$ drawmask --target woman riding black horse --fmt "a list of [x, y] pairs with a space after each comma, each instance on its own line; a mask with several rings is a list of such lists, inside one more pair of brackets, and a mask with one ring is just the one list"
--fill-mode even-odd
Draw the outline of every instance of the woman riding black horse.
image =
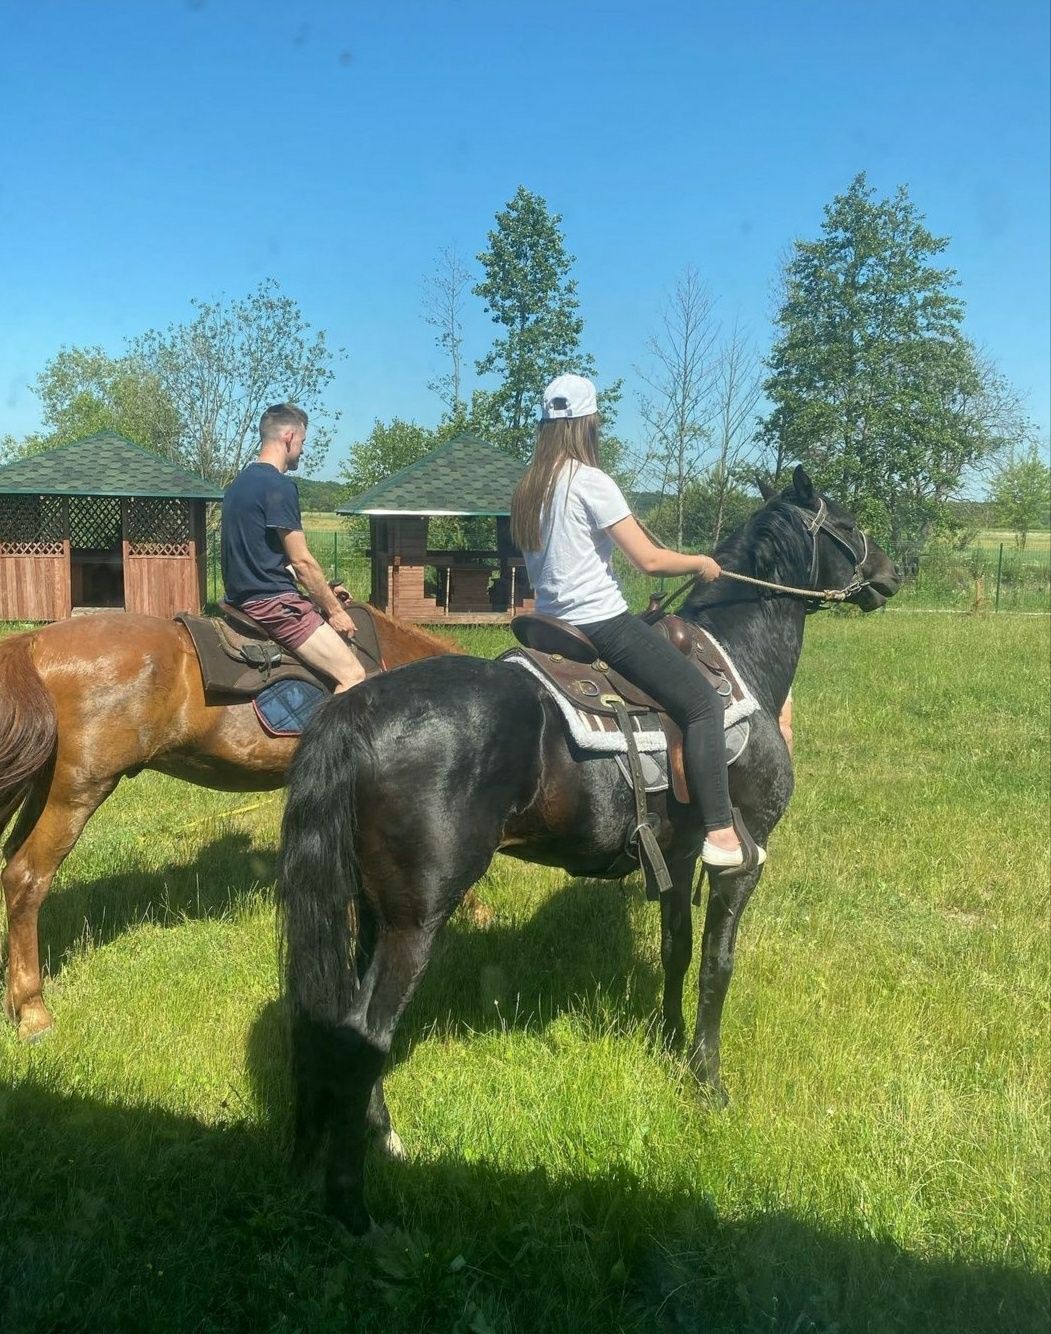
[[691, 802], [700, 813], [706, 834], [701, 856], [704, 863], [740, 874], [765, 861], [765, 851], [755, 846], [745, 832], [746, 855], [730, 804], [723, 726], [723, 700], [682, 654], [643, 620], [631, 614], [611, 568], [614, 543], [639, 570], [651, 575], [691, 575], [707, 583], [719, 578], [721, 568], [710, 556], [686, 554], [656, 546], [637, 522], [616, 483], [598, 467], [599, 418], [595, 388], [587, 378], [564, 373], [546, 387], [533, 459], [516, 489], [511, 506], [511, 535], [523, 553], [535, 598], [535, 612], [564, 620], [584, 631], [604, 661], [660, 702], [683, 731], [684, 764]]
[[[301, 1156], [326, 1143], [326, 1205], [356, 1232], [370, 1225], [364, 1197], [364, 1156], [369, 1131], [396, 1149], [382, 1090], [382, 1071], [400, 1017], [427, 965], [436, 934], [498, 851], [581, 875], [623, 877], [637, 865], [624, 851], [635, 824], [635, 802], [612, 757], [581, 754], [566, 732], [558, 706], [540, 682], [520, 665], [451, 656], [414, 664], [371, 678], [322, 709], [302, 741], [290, 774], [278, 884], [286, 991], [291, 1007], [297, 1143]], [[731, 771], [730, 790], [751, 831], [764, 845], [788, 804], [793, 771], [777, 721], [799, 660], [806, 614], [827, 599], [822, 588], [872, 611], [896, 591], [899, 580], [893, 565], [835, 502], [817, 494], [801, 468], [790, 486], [767, 503], [718, 549], [723, 576], [693, 592], [680, 614], [708, 629], [727, 650], [760, 706], [749, 719], [750, 741]], [[740, 920], [762, 870], [709, 866], [695, 1029], [687, 1058], [698, 1080], [720, 1097], [720, 1027]], [[660, 897], [666, 1041], [676, 1047], [686, 1036], [681, 993], [692, 950], [691, 904], [702, 841], [695, 812], [667, 794], [654, 798], [660, 842], [673, 882]], [[731, 572], [762, 584], [731, 582]]]

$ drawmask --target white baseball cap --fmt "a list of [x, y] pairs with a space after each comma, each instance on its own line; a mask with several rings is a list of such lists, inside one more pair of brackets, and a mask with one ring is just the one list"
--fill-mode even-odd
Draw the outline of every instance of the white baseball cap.
[[544, 420], [584, 417], [598, 412], [596, 391], [592, 382], [583, 376], [567, 373], [558, 376], [549, 383], [543, 393], [542, 416]]

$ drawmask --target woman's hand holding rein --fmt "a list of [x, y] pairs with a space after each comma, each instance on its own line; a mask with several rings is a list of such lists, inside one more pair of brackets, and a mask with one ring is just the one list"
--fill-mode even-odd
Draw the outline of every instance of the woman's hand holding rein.
[[714, 582], [722, 573], [720, 565], [712, 557], [705, 555], [700, 555], [695, 558], [698, 562], [697, 577], [698, 582], [707, 583]]

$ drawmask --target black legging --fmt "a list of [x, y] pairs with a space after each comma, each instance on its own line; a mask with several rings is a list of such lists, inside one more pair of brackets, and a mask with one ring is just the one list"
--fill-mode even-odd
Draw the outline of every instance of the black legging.
[[579, 626], [610, 665], [662, 704], [683, 732], [685, 773], [692, 803], [697, 804], [706, 831], [732, 825], [723, 726], [723, 703], [716, 691], [684, 655], [643, 620], [626, 612], [598, 623]]

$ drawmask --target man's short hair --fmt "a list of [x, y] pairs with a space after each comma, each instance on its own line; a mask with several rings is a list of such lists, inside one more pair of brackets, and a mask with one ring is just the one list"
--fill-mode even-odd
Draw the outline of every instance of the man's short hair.
[[306, 431], [308, 423], [307, 413], [293, 403], [282, 403], [269, 406], [262, 414], [259, 424], [259, 433], [261, 442], [276, 438], [289, 429]]

